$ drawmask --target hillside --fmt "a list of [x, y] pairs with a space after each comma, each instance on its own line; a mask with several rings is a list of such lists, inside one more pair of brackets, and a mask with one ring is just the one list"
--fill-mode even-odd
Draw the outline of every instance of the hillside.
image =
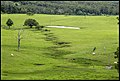
[[[114, 62], [118, 60], [114, 58], [114, 53], [119, 45], [119, 35], [118, 20], [115, 18], [118, 16], [74, 16], [56, 15], [36, 14], [32, 16], [29, 16], [25, 14], [2, 14], [1, 17], [1, 79], [4, 80], [119, 80], [119, 74], [115, 68], [114, 66]], [[42, 29], [44, 30], [37, 30], [33, 27], [34, 28], [30, 28], [26, 26], [23, 26], [24, 21], [29, 18], [36, 19], [36, 21], [38, 21], [40, 25], [47, 26], [67, 26], [78, 27], [81, 29], [72, 29], [52, 28], [48, 28], [46, 27]], [[22, 28], [24, 31], [21, 32], [21, 38], [22, 36], [21, 42], [20, 51], [17, 50], [17, 40], [18, 30]], [[10, 18], [13, 20], [14, 24], [10, 29], [5, 28], [6, 26], [6, 21]], [[91, 54], [94, 47], [96, 47], [95, 53], [97, 53], [95, 55]], [[105, 68], [109, 65], [113, 67], [110, 69]], [[51, 31], [44, 31], [45, 29], [49, 30]], [[12, 53], [15, 56], [11, 56]]]

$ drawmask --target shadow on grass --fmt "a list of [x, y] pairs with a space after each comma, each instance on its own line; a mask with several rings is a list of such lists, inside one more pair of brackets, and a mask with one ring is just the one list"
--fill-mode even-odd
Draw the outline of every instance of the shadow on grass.
[[32, 65], [41, 66], [46, 64], [41, 64], [35, 63]]
[[71, 54], [75, 53], [74, 52], [63, 50], [57, 49], [59, 48], [70, 47], [71, 46], [71, 42], [67, 42], [61, 41], [58, 40], [58, 37], [55, 36], [54, 33], [53, 33], [49, 31], [50, 32], [44, 32], [43, 35], [45, 35], [44, 40], [47, 41], [51, 41], [53, 44], [53, 46], [45, 48], [45, 50], [44, 54], [45, 54], [53, 58], [62, 58], [63, 55]]
[[9, 27], [5, 25], [1, 25], [1, 28], [8, 30], [21, 30], [19, 29], [28, 30], [26, 29], [33, 31], [38, 31], [34, 28], [26, 27], [22, 27], [22, 26], [18, 28], [18, 27], [11, 26], [9, 29]]
[[81, 64], [89, 66], [90, 65], [91, 66], [92, 65], [96, 65], [98, 66], [101, 65], [99, 66], [103, 65], [104, 67], [105, 63], [101, 62], [103, 61], [96, 60], [85, 58], [63, 58], [70, 62]]
[[50, 47], [46, 48], [46, 52], [43, 53], [50, 57], [55, 58], [64, 58], [62, 56], [64, 55], [76, 53], [72, 51], [69, 51], [57, 49], [59, 47], [55, 46], [57, 47]]

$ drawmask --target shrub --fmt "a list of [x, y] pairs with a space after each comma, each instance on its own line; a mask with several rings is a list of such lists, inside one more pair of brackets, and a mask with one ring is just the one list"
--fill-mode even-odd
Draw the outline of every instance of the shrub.
[[10, 26], [14, 25], [13, 24], [13, 21], [9, 18], [6, 23], [7, 25], [7, 27], [8, 25], [10, 30]]

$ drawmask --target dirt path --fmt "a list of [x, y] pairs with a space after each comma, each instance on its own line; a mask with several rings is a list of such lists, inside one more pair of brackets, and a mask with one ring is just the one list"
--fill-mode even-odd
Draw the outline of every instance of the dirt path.
[[74, 29], [81, 29], [78, 27], [74, 27], [62, 26], [47, 26], [45, 27], [56, 28], [63, 28]]

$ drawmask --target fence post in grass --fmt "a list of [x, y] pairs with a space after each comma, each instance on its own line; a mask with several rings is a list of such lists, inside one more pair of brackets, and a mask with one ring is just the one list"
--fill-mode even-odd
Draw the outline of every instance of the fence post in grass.
[[18, 52], [20, 48], [20, 31], [18, 31]]
[[20, 31], [22, 30], [18, 30], [18, 52], [20, 49], [20, 42], [22, 38], [21, 37], [21, 32]]

